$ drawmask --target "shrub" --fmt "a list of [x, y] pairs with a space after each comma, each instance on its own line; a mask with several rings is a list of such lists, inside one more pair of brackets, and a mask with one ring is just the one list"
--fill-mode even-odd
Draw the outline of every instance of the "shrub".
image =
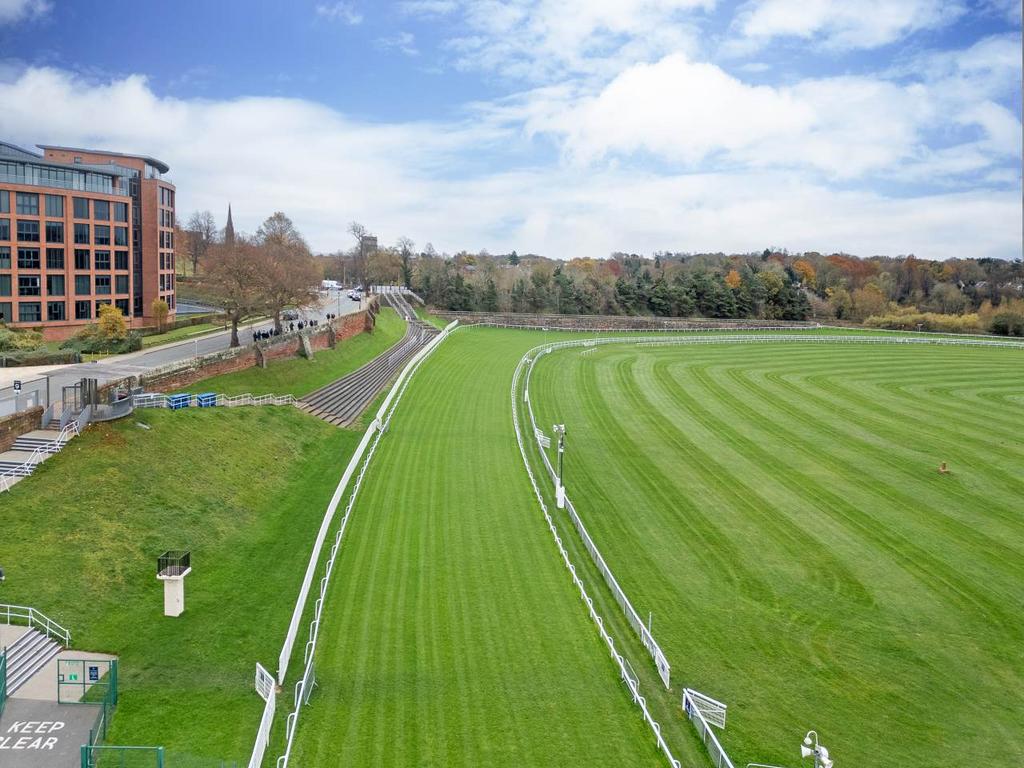
[[61, 348], [73, 350], [81, 353], [102, 354], [118, 354], [136, 351], [142, 348], [142, 336], [135, 332], [126, 332], [122, 337], [110, 336], [104, 333], [98, 324], [90, 324], [77, 334], [61, 344]]
[[948, 333], [974, 333], [983, 330], [978, 314], [949, 315], [926, 312], [908, 312], [904, 311], [882, 315], [874, 315], [864, 320], [864, 325], [869, 327], [913, 331], [918, 330]]
[[17, 351], [25, 351], [37, 349], [42, 345], [42, 335], [36, 331], [15, 329], [8, 328], [5, 324], [0, 323], [0, 352]]
[[993, 316], [990, 326], [991, 333], [1008, 336], [1024, 336], [1024, 314], [1013, 312], [1001, 312]]

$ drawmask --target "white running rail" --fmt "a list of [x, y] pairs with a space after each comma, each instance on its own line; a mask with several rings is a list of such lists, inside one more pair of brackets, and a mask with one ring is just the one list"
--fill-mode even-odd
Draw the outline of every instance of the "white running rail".
[[545, 502], [537, 481], [531, 469], [526, 450], [521, 428], [517, 403], [517, 388], [528, 357], [524, 357], [519, 363], [514, 373], [511, 392], [512, 412], [517, 441], [522, 459], [536, 497], [563, 561], [588, 610], [589, 615], [597, 626], [601, 637], [608, 647], [611, 656], [618, 666], [622, 679], [627, 685], [633, 700], [641, 710], [644, 718], [654, 733], [657, 745], [673, 768], [680, 768], [681, 764], [673, 755], [661, 732], [660, 724], [651, 715], [646, 702], [639, 689], [639, 681], [622, 655], [616, 650], [614, 641], [605, 628], [603, 620], [594, 607], [593, 599], [588, 594], [570, 559]]
[[[293, 709], [286, 718], [285, 751], [278, 759], [276, 765], [280, 768], [286, 768], [290, 757], [301, 707], [307, 701], [314, 679], [313, 664], [322, 611], [330, 578], [343, 536], [365, 474], [382, 436], [386, 432], [395, 411], [415, 370], [458, 325], [458, 321], [454, 321], [409, 360], [392, 386], [349, 462], [329, 504], [315, 542], [279, 658], [277, 682], [283, 685], [301, 620], [327, 535], [344, 492], [357, 467], [359, 471], [352, 489], [319, 586], [319, 594], [314, 605], [314, 617], [309, 626], [309, 636], [304, 649], [304, 667], [302, 677], [295, 683]], [[270, 720], [266, 726], [266, 738], [269, 738]], [[258, 768], [258, 763], [250, 762], [250, 768]], [[265, 726], [261, 723], [260, 734]], [[257, 745], [262, 737], [258, 734]]]
[[7, 604], [0, 604], [0, 622], [8, 624], [23, 623], [32, 628], [37, 628], [47, 636], [61, 641], [64, 647], [68, 647], [70, 643], [70, 632], [63, 627], [32, 607]]
[[[563, 496], [567, 511], [589, 554], [625, 615], [628, 621], [653, 659], [658, 672], [666, 688], [670, 688], [671, 667], [665, 655], [649, 629], [644, 623], [621, 587], [586, 528], [570, 499], [567, 492], [563, 489]], [[531, 358], [529, 352], [520, 363], [528, 363], [524, 383], [525, 399], [527, 410], [539, 452], [552, 483], [556, 483], [557, 475], [541, 442], [541, 435], [528, 394], [531, 376], [536, 363], [549, 349], [533, 349], [536, 354]]]

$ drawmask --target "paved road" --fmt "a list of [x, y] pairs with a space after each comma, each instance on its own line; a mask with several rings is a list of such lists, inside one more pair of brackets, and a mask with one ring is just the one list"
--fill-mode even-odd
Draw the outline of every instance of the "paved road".
[[[230, 344], [230, 330], [195, 339], [129, 354], [108, 358], [102, 361], [60, 367], [49, 372], [51, 400], [56, 401], [60, 399], [62, 386], [75, 384], [83, 377], [96, 378], [100, 384], [128, 376], [144, 374], [149, 370], [202, 355], [227, 350]], [[353, 313], [360, 309], [360, 303], [350, 300], [345, 292], [332, 292], [323, 296], [318, 306], [301, 312], [302, 318], [324, 320], [327, 313], [342, 315]], [[264, 322], [239, 326], [239, 340], [243, 345], [252, 344], [253, 331], [273, 327], [272, 319]]]

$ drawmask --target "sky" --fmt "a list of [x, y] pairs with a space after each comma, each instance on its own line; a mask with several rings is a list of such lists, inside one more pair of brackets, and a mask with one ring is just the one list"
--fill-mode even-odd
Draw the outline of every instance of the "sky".
[[1021, 0], [316, 0], [178, 0], [168, 3], [0, 0], [0, 139], [24, 146], [59, 144], [149, 154], [170, 164], [180, 218], [208, 208], [222, 225], [230, 201], [237, 230], [252, 231], [275, 210], [284, 210], [320, 253], [352, 246], [347, 224], [357, 220], [387, 244], [405, 236], [443, 252], [537, 253], [554, 258], [605, 257], [612, 252], [747, 252], [773, 248], [944, 259], [955, 257], [1022, 258]]

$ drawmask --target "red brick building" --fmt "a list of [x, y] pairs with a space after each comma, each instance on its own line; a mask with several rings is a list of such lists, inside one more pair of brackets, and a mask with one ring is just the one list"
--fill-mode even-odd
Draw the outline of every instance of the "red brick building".
[[110, 302], [122, 310], [132, 328], [153, 324], [152, 302], [159, 297], [167, 302], [172, 318], [175, 310], [174, 279], [174, 185], [162, 178], [169, 166], [151, 157], [41, 145], [42, 155], [0, 141], [0, 319], [13, 326], [40, 329], [46, 339], [64, 339], [97, 318], [99, 305]]

